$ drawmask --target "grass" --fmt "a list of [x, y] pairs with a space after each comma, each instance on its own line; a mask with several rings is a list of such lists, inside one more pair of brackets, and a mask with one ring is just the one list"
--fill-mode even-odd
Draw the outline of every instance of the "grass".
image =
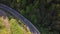
[[7, 30], [4, 25], [3, 22], [3, 20], [1, 16], [0, 18], [0, 34], [8, 34]]
[[[21, 20], [19, 20], [20, 23], [22, 23], [22, 24], [18, 24], [18, 21], [16, 19], [11, 18], [7, 20], [9, 21], [9, 24], [10, 24], [11, 34], [31, 34], [31, 32], [30, 32], [29, 28], [26, 25], [23, 24], [23, 22]], [[2, 17], [0, 17], [0, 34], [8, 34], [8, 32], [3, 22], [3, 18]], [[26, 28], [27, 30], [24, 29]], [[23, 32], [26, 32], [26, 33]], [[23, 26], [24, 26], [24, 27]], [[23, 28], [22, 28], [23, 27]], [[25, 31], [24, 30], [25, 30]]]
[[22, 29], [18, 23], [17, 25], [17, 21], [15, 19], [11, 19], [10, 21], [11, 29], [12, 34], [24, 34], [23, 30]]

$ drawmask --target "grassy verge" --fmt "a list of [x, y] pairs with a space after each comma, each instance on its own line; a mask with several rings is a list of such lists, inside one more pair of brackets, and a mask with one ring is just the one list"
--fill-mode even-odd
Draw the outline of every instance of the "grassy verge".
[[[8, 19], [10, 25], [10, 28], [11, 30], [10, 30], [11, 31], [11, 34], [31, 34], [31, 32], [30, 31], [29, 28], [25, 25], [23, 23], [22, 24], [18, 24], [18, 21], [15, 19], [12, 18], [10, 20]], [[3, 22], [3, 20], [2, 17], [0, 17], [0, 34], [8, 34], [8, 32]], [[27, 30], [25, 30], [25, 27]], [[23, 32], [26, 32], [26, 33]], [[21, 21], [20, 21], [21, 22]], [[24, 30], [25, 30], [25, 31]]]

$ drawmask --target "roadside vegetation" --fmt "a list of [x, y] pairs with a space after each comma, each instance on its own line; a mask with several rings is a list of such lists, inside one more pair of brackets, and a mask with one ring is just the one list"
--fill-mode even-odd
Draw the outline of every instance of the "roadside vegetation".
[[17, 10], [17, 11], [25, 17], [32, 22], [41, 33], [42, 34], [60, 34], [60, 0], [1, 0], [0, 3], [2, 3], [12, 8], [13, 9]]

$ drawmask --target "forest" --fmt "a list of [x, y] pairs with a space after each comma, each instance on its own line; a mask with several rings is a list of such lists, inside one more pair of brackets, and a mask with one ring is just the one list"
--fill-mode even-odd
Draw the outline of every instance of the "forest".
[[[8, 6], [17, 11], [26, 18], [30, 21], [33, 22], [31, 23], [35, 25], [33, 26], [37, 26], [36, 27], [41, 33], [42, 34], [60, 34], [60, 0], [0, 0], [0, 3], [4, 4]], [[14, 27], [14, 26], [13, 25], [13, 27]]]

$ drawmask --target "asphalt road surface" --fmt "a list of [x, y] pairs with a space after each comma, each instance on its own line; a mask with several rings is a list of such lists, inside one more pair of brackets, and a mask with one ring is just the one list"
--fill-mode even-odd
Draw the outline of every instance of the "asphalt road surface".
[[40, 34], [40, 33], [34, 25], [24, 17], [15, 10], [3, 4], [0, 4], [0, 9], [6, 10], [13, 15], [18, 18], [22, 20], [24, 23], [25, 24], [28, 26], [32, 33], [33, 34]]

